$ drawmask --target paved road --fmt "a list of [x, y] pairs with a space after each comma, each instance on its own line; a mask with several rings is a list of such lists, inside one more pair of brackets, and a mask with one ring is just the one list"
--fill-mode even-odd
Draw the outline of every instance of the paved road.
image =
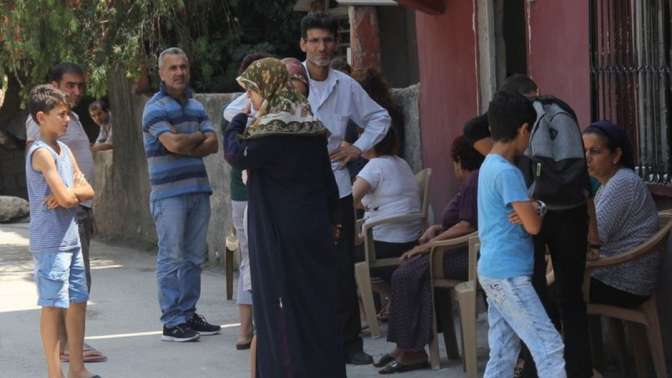
[[[161, 342], [153, 257], [151, 252], [93, 242], [92, 249], [93, 289], [87, 317], [87, 341], [108, 355], [108, 362], [89, 365], [90, 370], [104, 377], [141, 377], [145, 378], [190, 377], [249, 378], [249, 359], [247, 351], [236, 351], [234, 345], [237, 335], [237, 308], [234, 302], [225, 300], [225, 278], [222, 268], [207, 269], [203, 275], [202, 295], [198, 309], [211, 321], [225, 326], [221, 335], [201, 338], [201, 342], [185, 344]], [[32, 275], [32, 262], [28, 251], [27, 224], [0, 224], [0, 377], [16, 378], [45, 376], [46, 371], [42, 357], [39, 333], [39, 309], [36, 305], [36, 295]], [[444, 360], [440, 371], [427, 370], [403, 374], [402, 378], [464, 377], [461, 362]], [[365, 337], [365, 349], [377, 358], [393, 347], [383, 338], [374, 339]], [[374, 367], [348, 367], [348, 377], [380, 377]]]

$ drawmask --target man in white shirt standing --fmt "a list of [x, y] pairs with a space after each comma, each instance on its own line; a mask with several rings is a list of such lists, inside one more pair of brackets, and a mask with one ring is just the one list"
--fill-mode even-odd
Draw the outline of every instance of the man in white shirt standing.
[[[360, 333], [361, 325], [354, 273], [354, 212], [352, 194], [352, 183], [346, 164], [351, 160], [360, 156], [363, 151], [370, 149], [384, 137], [390, 126], [391, 120], [388, 112], [370, 98], [364, 90], [356, 81], [340, 71], [330, 69], [330, 62], [337, 49], [337, 21], [323, 12], [307, 14], [301, 21], [301, 37], [300, 46], [306, 57], [305, 65], [308, 71], [310, 87], [308, 99], [314, 114], [331, 132], [328, 142], [333, 171], [339, 190], [340, 199], [338, 216], [341, 230], [337, 245], [341, 259], [339, 267], [341, 278], [338, 309], [343, 329], [345, 359], [347, 363], [360, 365], [373, 363], [371, 356], [363, 352], [363, 345]], [[344, 141], [347, 126], [349, 119], [364, 129], [358, 140], [351, 144]]]
[[[71, 110], [70, 119], [66, 132], [59, 140], [69, 147], [87, 181], [93, 186], [95, 178], [94, 163], [90, 141], [79, 119], [78, 115]], [[49, 76], [50, 84], [63, 91], [67, 94], [70, 107], [72, 109], [80, 103], [85, 93], [85, 73], [79, 65], [65, 62], [53, 66]], [[80, 238], [82, 255], [85, 265], [87, 285], [90, 292], [91, 280], [89, 250], [90, 240], [94, 232], [93, 201], [84, 201], [77, 208], [77, 220]], [[29, 114], [26, 121], [26, 150], [40, 135], [39, 127]], [[105, 361], [106, 357], [85, 343], [84, 350], [84, 362], [100, 362]], [[68, 362], [68, 355], [61, 356], [62, 361]]]

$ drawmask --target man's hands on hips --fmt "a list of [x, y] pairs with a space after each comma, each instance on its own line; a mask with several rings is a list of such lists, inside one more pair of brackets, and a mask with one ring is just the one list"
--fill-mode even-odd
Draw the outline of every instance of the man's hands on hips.
[[359, 157], [361, 154], [361, 150], [355, 146], [345, 141], [341, 142], [340, 146], [330, 154], [330, 159], [333, 161], [338, 161], [341, 166], [345, 166], [348, 162]]

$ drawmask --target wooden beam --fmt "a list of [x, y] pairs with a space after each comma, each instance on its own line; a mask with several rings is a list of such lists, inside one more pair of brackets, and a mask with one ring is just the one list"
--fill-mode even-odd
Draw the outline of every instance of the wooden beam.
[[429, 14], [435, 15], [445, 13], [445, 1], [449, 0], [396, 0], [399, 4], [409, 8]]

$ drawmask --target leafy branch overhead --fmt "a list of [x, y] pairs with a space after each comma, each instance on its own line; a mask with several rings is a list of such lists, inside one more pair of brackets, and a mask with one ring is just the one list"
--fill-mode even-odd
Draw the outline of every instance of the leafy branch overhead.
[[70, 61], [84, 65], [88, 75], [90, 93], [97, 98], [107, 92], [108, 74], [118, 67], [126, 71], [128, 79], [135, 79], [147, 73], [156, 81], [156, 57], [163, 48], [176, 45], [182, 47], [189, 54], [192, 65], [192, 82], [196, 90], [202, 92], [221, 92], [235, 90], [235, 77], [240, 58], [250, 51], [263, 50], [282, 55], [296, 55], [299, 34], [298, 27], [300, 16], [292, 11], [296, 0], [200, 0], [196, 1], [166, 0], [0, 0], [0, 82], [5, 75], [19, 82], [23, 97], [31, 87], [45, 81], [50, 67], [57, 62]]

